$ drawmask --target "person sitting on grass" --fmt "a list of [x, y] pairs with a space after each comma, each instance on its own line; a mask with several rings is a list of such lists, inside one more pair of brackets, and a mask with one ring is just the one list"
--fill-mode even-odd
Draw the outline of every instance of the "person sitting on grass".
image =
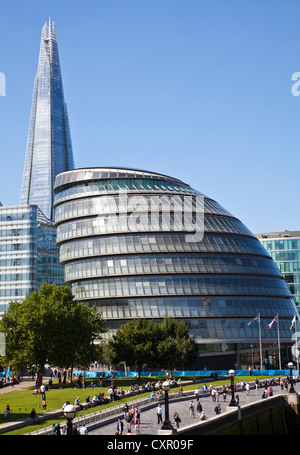
[[7, 405], [4, 412], [4, 417], [6, 418], [10, 416], [11, 414], [11, 410], [9, 405]]
[[35, 409], [33, 408], [31, 412], [30, 416], [34, 423], [35, 422], [38, 420], [38, 417], [37, 417]]

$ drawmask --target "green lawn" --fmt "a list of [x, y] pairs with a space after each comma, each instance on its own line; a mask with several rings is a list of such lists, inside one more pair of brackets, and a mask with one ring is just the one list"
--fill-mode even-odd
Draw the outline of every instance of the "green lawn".
[[[8, 403], [13, 413], [9, 418], [10, 422], [30, 416], [31, 408], [35, 408], [37, 414], [43, 414], [41, 395], [33, 395], [34, 385], [33, 381], [32, 389], [18, 391], [8, 388], [9, 392], [0, 394], [0, 425], [8, 421], [4, 416], [4, 409]], [[103, 393], [108, 396], [107, 391], [110, 383], [107, 380], [104, 387], [80, 389], [74, 388], [74, 384], [63, 384], [58, 389], [58, 382], [53, 380], [53, 388], [46, 392], [47, 407], [47, 411], [61, 409], [65, 401], [69, 401], [72, 405], [78, 396], [81, 402], [85, 402], [89, 395], [91, 400], [95, 393]], [[147, 392], [144, 394], [140, 394], [136, 396], [126, 397], [121, 400], [92, 408], [77, 413], [77, 416], [92, 412], [100, 411], [108, 407], [135, 400], [141, 398], [151, 395]], [[5, 434], [23, 434], [42, 428], [49, 427], [56, 421], [65, 422], [63, 415], [58, 419], [45, 421]], [[140, 384], [149, 382], [149, 379], [155, 383], [161, 378], [141, 378], [140, 381], [134, 378], [118, 378], [114, 380], [117, 388], [129, 389], [134, 380]], [[201, 383], [185, 385], [184, 382], [191, 378], [182, 378], [184, 390], [194, 390], [197, 386], [202, 387]], [[243, 377], [239, 376], [234, 379], [237, 384], [243, 379], [245, 382], [254, 380], [254, 377], [247, 376]], [[220, 379], [212, 384], [216, 386], [225, 384], [230, 385], [229, 379]], [[87, 383], [89, 386], [91, 382], [96, 383], [95, 378], [88, 378]], [[179, 388], [172, 388], [170, 392], [175, 392]], [[265, 379], [265, 376], [257, 378], [261, 380]]]

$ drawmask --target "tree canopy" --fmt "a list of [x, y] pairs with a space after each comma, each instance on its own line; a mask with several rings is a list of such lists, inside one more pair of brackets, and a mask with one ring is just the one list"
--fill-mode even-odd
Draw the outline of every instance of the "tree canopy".
[[74, 297], [69, 287], [52, 284], [44, 283], [40, 290], [29, 295], [21, 302], [11, 302], [7, 311], [3, 314], [0, 324], [0, 329], [6, 337], [6, 361], [13, 369], [18, 370], [22, 368], [37, 368], [42, 376], [45, 364], [54, 365], [61, 368], [80, 364], [87, 365], [97, 358], [98, 347], [95, 341], [101, 339], [101, 334], [106, 331], [105, 322], [95, 308], [91, 308], [77, 301]]
[[183, 368], [191, 365], [196, 358], [198, 350], [195, 342], [189, 335], [188, 327], [184, 321], [180, 321], [174, 318], [167, 318], [166, 316], [162, 322], [156, 322], [152, 320], [147, 321], [144, 319], [137, 318], [121, 326], [115, 334], [111, 343], [111, 347], [113, 354], [111, 360], [115, 364], [125, 361], [129, 366], [137, 365], [139, 377], [140, 377], [142, 366], [146, 365], [151, 368], [163, 368], [171, 371], [175, 368]]

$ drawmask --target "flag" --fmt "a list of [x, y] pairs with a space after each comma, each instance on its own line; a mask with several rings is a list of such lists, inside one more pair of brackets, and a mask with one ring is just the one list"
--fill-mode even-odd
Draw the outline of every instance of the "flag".
[[248, 326], [249, 326], [254, 322], [258, 322], [260, 317], [259, 313], [257, 316], [250, 321], [248, 322]]
[[269, 328], [270, 330], [274, 322], [278, 322], [278, 313], [273, 320], [272, 319], [271, 323], [268, 324]]
[[296, 316], [294, 316], [291, 323], [290, 330], [294, 327], [293, 326], [297, 325], [296, 324]]

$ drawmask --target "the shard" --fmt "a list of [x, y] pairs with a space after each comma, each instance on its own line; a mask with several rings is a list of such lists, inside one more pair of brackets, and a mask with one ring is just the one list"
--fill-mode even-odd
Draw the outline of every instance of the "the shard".
[[35, 77], [27, 145], [24, 168], [20, 202], [21, 205], [36, 204], [49, 220], [53, 220], [53, 190], [56, 175], [62, 172], [74, 169], [74, 164], [67, 108], [64, 97], [57, 42], [54, 22], [47, 18], [42, 30], [38, 67]]

